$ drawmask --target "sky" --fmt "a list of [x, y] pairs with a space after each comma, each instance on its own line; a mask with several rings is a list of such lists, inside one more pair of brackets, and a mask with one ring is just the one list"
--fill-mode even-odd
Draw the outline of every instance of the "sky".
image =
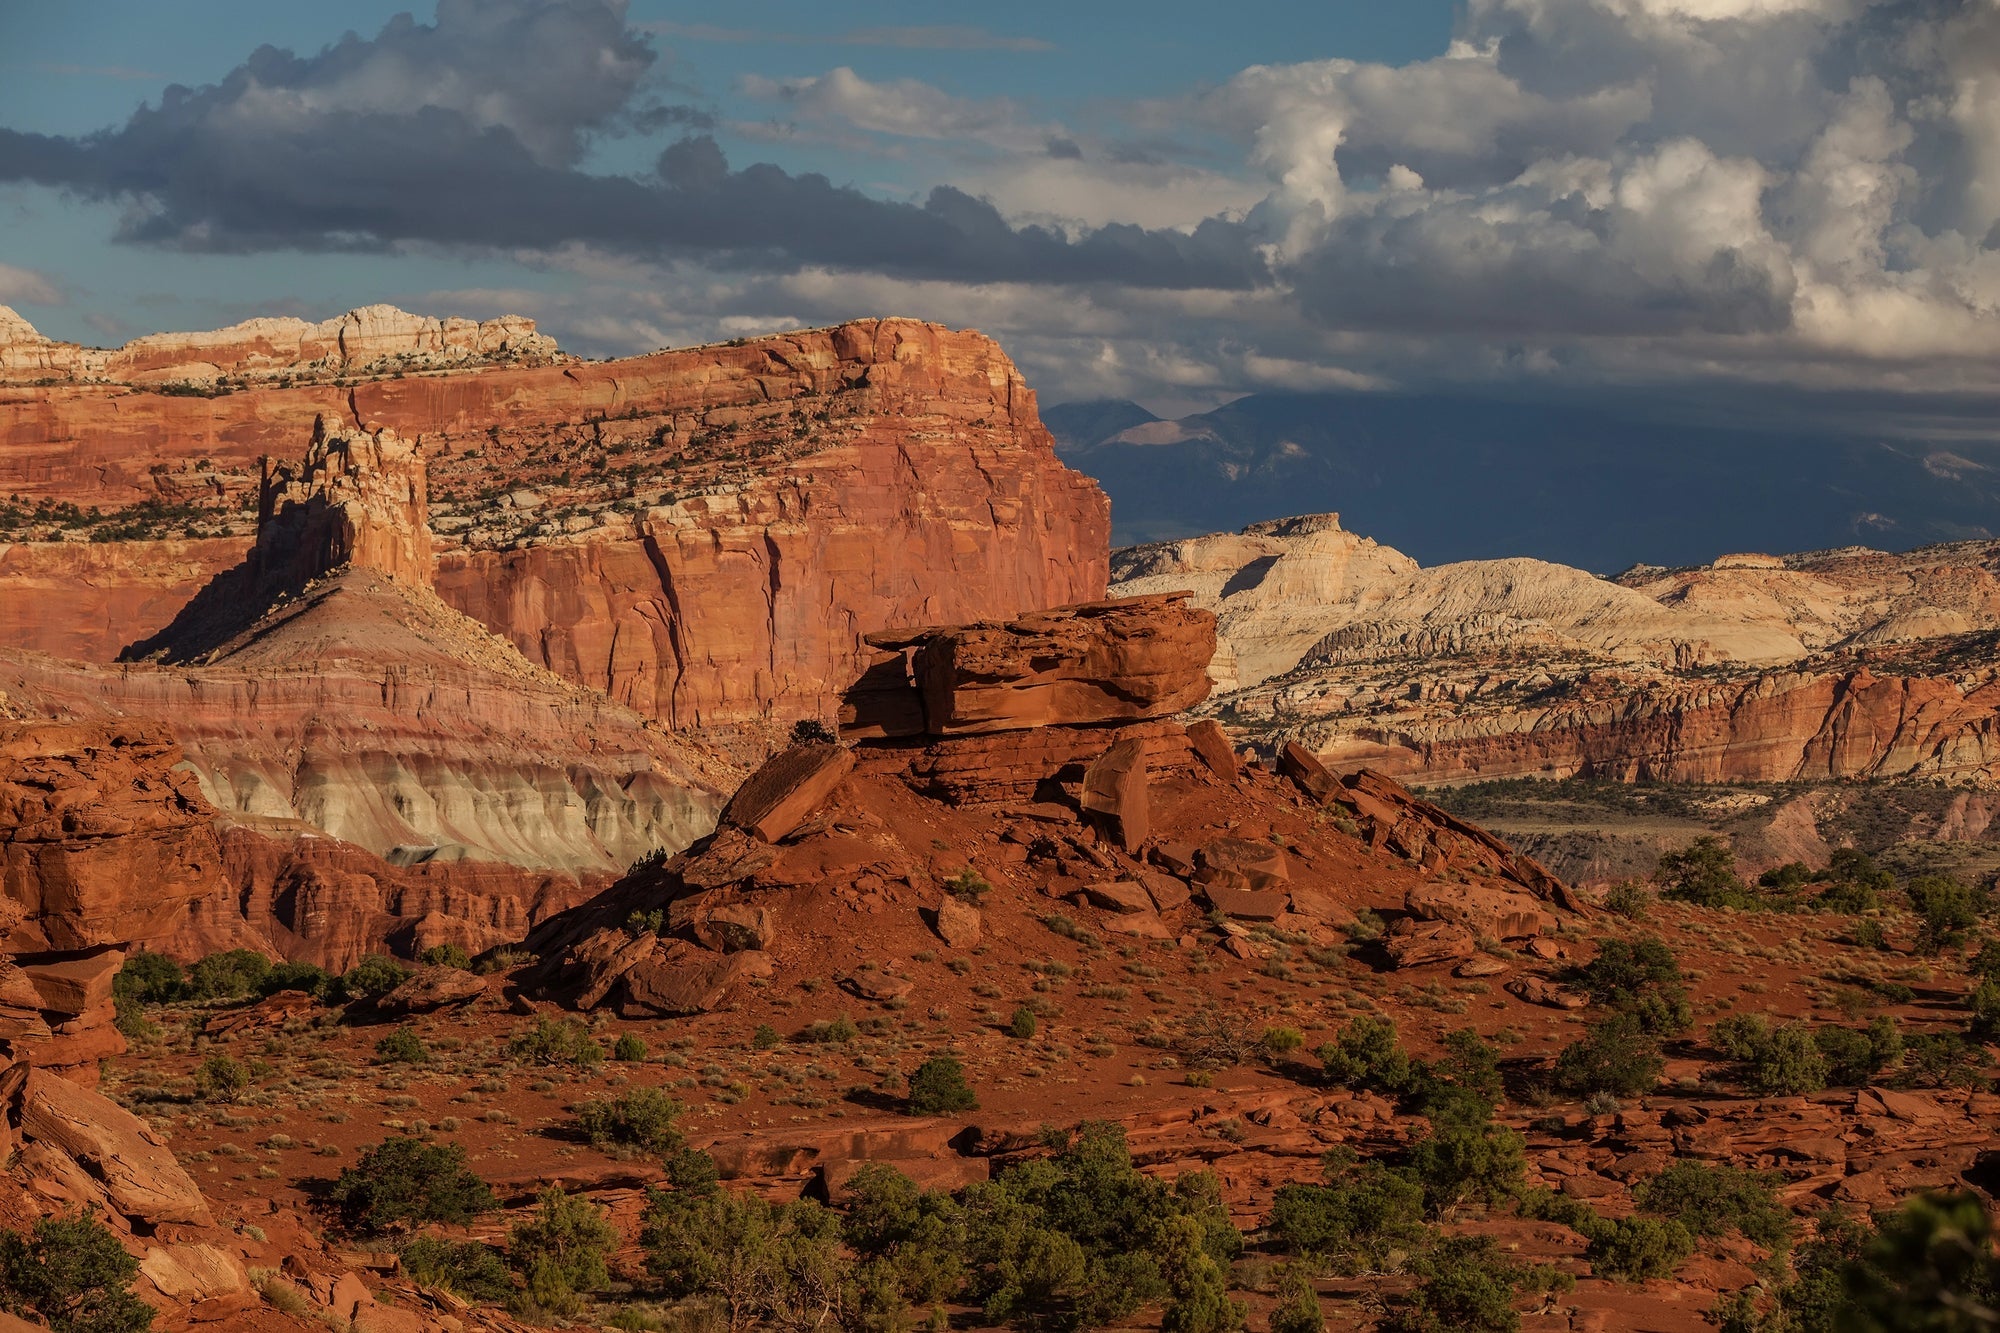
[[1634, 390], [1720, 405], [1760, 398], [1831, 419], [1857, 391], [1889, 405], [1882, 426], [1984, 437], [2000, 388], [2000, 0], [1263, 0], [1033, 1], [966, 12], [917, 3], [690, 5], [648, 0], [441, 0], [433, 5], [106, 0], [83, 7], [0, 0], [0, 298], [49, 335], [95, 344], [279, 313], [318, 319], [378, 301], [437, 315], [529, 314], [570, 350], [599, 357], [887, 313], [979, 328], [1001, 340], [1048, 402], [1130, 396], [1159, 411], [1193, 410], [1261, 390], [1487, 390], [1519, 397]]

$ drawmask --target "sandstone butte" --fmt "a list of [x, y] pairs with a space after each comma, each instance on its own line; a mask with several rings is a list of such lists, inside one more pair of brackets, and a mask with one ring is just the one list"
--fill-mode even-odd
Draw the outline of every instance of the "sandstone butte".
[[1520, 559], [1466, 562], [1427, 569], [1319, 514], [1116, 553], [1112, 592], [1127, 595], [1184, 588], [1218, 617], [1220, 647], [1211, 671], [1221, 692], [1205, 706], [1269, 747], [1296, 740], [1338, 766], [1366, 765], [1436, 784], [1520, 775], [1709, 782], [1841, 781], [1909, 778], [1988, 786], [2000, 781], [2000, 677], [1991, 648], [2000, 630], [2000, 542], [1962, 542], [1894, 555], [1858, 548], [1781, 557], [1734, 555], [1691, 569], [1637, 568], [1611, 580], [1548, 562]]
[[437, 595], [515, 645], [530, 661], [675, 729], [743, 729], [750, 758], [796, 718], [830, 719], [838, 692], [865, 659], [864, 634], [898, 625], [963, 621], [1101, 597], [1107, 575], [1108, 503], [1091, 481], [1061, 466], [1020, 373], [989, 338], [894, 318], [607, 362], [563, 358], [525, 321], [433, 321], [374, 307], [317, 327], [269, 320], [203, 335], [161, 335], [100, 355], [46, 343], [9, 311], [0, 329], [0, 494], [13, 498], [12, 544], [0, 548], [0, 628], [10, 644], [98, 663], [162, 629], [210, 578], [238, 563], [250, 545], [263, 458], [297, 458], [319, 418], [346, 432], [391, 430], [428, 463]]

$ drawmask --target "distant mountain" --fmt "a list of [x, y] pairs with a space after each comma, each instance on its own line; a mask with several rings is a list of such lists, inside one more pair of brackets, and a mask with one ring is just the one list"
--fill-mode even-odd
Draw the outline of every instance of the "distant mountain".
[[1124, 545], [1236, 529], [1255, 521], [1318, 511], [1338, 511], [1347, 529], [1369, 534], [1427, 564], [1530, 555], [1608, 574], [1636, 563], [1698, 564], [1733, 551], [1802, 551], [1859, 544], [1891, 550], [2000, 534], [2000, 448], [1982, 443], [1887, 439], [1852, 427], [1776, 428], [1675, 420], [1669, 404], [1639, 399], [1584, 405], [1387, 394], [1266, 395], [1247, 396], [1211, 412], [1165, 422], [1135, 403], [1106, 400], [1057, 405], [1043, 412], [1067, 463], [1098, 480], [1113, 500], [1114, 544]]

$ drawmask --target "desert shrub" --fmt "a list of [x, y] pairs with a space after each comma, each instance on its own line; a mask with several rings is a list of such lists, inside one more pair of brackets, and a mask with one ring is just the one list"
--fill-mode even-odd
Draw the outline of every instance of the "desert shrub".
[[582, 1021], [574, 1018], [556, 1019], [543, 1014], [537, 1017], [532, 1025], [515, 1033], [508, 1045], [509, 1054], [515, 1059], [548, 1066], [565, 1065], [579, 1067], [594, 1066], [603, 1060], [604, 1052]]
[[16, 1316], [36, 1315], [54, 1333], [139, 1333], [152, 1327], [153, 1310], [129, 1290], [139, 1266], [108, 1227], [88, 1213], [40, 1219], [27, 1234], [0, 1229], [0, 1309]]
[[1893, 876], [1878, 867], [1871, 857], [1857, 849], [1843, 848], [1834, 852], [1828, 869], [1821, 874], [1820, 880], [1825, 886], [1809, 904], [1817, 910], [1854, 915], [1881, 907], [1882, 897], [1893, 888]]
[[1016, 1009], [1010, 1018], [1006, 1030], [1009, 1036], [1019, 1039], [1033, 1038], [1037, 1029], [1037, 1018], [1033, 1009], [1023, 1006]]
[[752, 1041], [753, 1048], [759, 1050], [769, 1050], [774, 1049], [781, 1044], [782, 1039], [776, 1028], [767, 1023], [760, 1023], [753, 1032]]
[[1175, 1043], [1176, 1049], [1184, 1063], [1200, 1071], [1237, 1065], [1251, 1057], [1259, 1045], [1250, 1025], [1238, 1016], [1214, 1005], [1208, 1005], [1184, 1017]]
[[338, 991], [345, 998], [353, 1000], [365, 1000], [377, 998], [400, 986], [411, 974], [410, 970], [386, 955], [371, 954], [339, 978]]
[[364, 1151], [356, 1165], [343, 1171], [328, 1193], [331, 1201], [339, 1208], [345, 1225], [357, 1231], [378, 1232], [400, 1224], [433, 1222], [460, 1225], [497, 1205], [488, 1186], [464, 1166], [464, 1150], [459, 1144], [432, 1144], [410, 1137], [396, 1137]]
[[803, 1329], [818, 1328], [830, 1303], [837, 1301], [847, 1270], [840, 1248], [838, 1215], [812, 1201], [775, 1203], [753, 1195], [712, 1189], [656, 1191], [650, 1195], [640, 1235], [648, 1269], [671, 1299], [697, 1298], [714, 1304], [730, 1330], [763, 1325]]
[[1758, 906], [1758, 901], [1736, 872], [1734, 855], [1726, 841], [1713, 835], [1703, 835], [1681, 851], [1661, 854], [1654, 877], [1662, 886], [1662, 897], [1709, 907], [1729, 907], [1748, 908]]
[[619, 1242], [618, 1234], [595, 1203], [580, 1195], [572, 1196], [556, 1185], [541, 1192], [535, 1214], [511, 1228], [508, 1243], [508, 1262], [525, 1277], [525, 1305], [536, 1311], [561, 1316], [574, 1313], [580, 1306], [577, 1294], [603, 1288], [610, 1280], [606, 1258]]
[[1751, 1058], [1747, 1072], [1749, 1086], [1760, 1095], [1796, 1095], [1820, 1091], [1828, 1084], [1827, 1062], [1811, 1028], [1803, 1023], [1791, 1023], [1774, 1029]]
[[1979, 982], [1968, 995], [1967, 1002], [1970, 1017], [1968, 1031], [1975, 1040], [1990, 1041], [2000, 1037], [2000, 978], [1988, 977]]
[[824, 1020], [811, 1024], [800, 1033], [798, 1039], [810, 1043], [829, 1044], [850, 1042], [857, 1036], [859, 1031], [850, 1017], [844, 1013], [831, 1020]]
[[789, 743], [794, 746], [817, 744], [838, 744], [837, 734], [823, 722], [817, 719], [801, 719], [795, 722], [790, 733]]
[[196, 1000], [241, 999], [256, 991], [271, 970], [271, 963], [262, 953], [248, 949], [234, 949], [210, 955], [196, 962], [188, 971], [185, 983], [185, 996]]
[[1518, 1190], [1525, 1166], [1525, 1143], [1519, 1132], [1485, 1119], [1463, 1115], [1436, 1122], [1432, 1131], [1411, 1146], [1406, 1171], [1422, 1188], [1426, 1209], [1435, 1217], [1448, 1217], [1461, 1204], [1476, 1201], [1493, 1202], [1510, 1197]]
[[1710, 1043], [1718, 1052], [1731, 1059], [1746, 1062], [1754, 1060], [1770, 1039], [1770, 1024], [1762, 1014], [1737, 1014], [1718, 1021], [1711, 1030]]
[[1639, 1213], [1616, 1221], [1598, 1218], [1584, 1231], [1589, 1242], [1586, 1253], [1595, 1275], [1625, 1282], [1668, 1277], [1695, 1252], [1694, 1236], [1682, 1222]]
[[1798, 1245], [1788, 1256], [1784, 1276], [1772, 1292], [1768, 1310], [1760, 1315], [1751, 1293], [1743, 1293], [1734, 1310], [1723, 1312], [1722, 1333], [1821, 1333], [1836, 1328], [1841, 1313], [1849, 1304], [1846, 1288], [1846, 1271], [1861, 1258], [1863, 1247], [1872, 1234], [1868, 1227], [1835, 1210], [1820, 1214], [1814, 1236]]
[[1598, 1003], [1632, 1014], [1646, 1032], [1658, 1035], [1677, 1035], [1692, 1025], [1692, 1010], [1675, 957], [1666, 944], [1655, 936], [1605, 939], [1595, 960], [1571, 971], [1569, 979]]
[[419, 1286], [450, 1292], [463, 1300], [488, 1302], [504, 1300], [514, 1291], [507, 1263], [498, 1251], [480, 1242], [452, 1242], [436, 1236], [421, 1236], [411, 1239], [400, 1251], [401, 1270]]
[[1362, 1015], [1350, 1021], [1333, 1042], [1322, 1046], [1317, 1052], [1328, 1080], [1336, 1085], [1390, 1094], [1399, 1093], [1410, 1086], [1413, 1070], [1410, 1058], [1399, 1042], [1397, 1030], [1392, 1020]]
[[681, 1150], [686, 1143], [676, 1124], [686, 1107], [656, 1088], [630, 1088], [610, 1098], [587, 1101], [575, 1108], [579, 1128], [595, 1147], [635, 1150], [664, 1156]]
[[937, 1307], [957, 1293], [965, 1278], [965, 1223], [962, 1209], [948, 1192], [921, 1189], [901, 1172], [883, 1163], [869, 1163], [858, 1169], [846, 1186], [850, 1202], [841, 1225], [842, 1238], [856, 1257], [864, 1317], [873, 1328], [902, 1326], [905, 1312], [912, 1306]]
[[1967, 962], [1967, 971], [1970, 976], [1983, 980], [2000, 979], [2000, 940], [1990, 939], [1984, 941], [1978, 951]]
[[251, 1079], [249, 1069], [226, 1054], [218, 1052], [207, 1057], [197, 1066], [194, 1077], [197, 1095], [204, 1100], [214, 1102], [235, 1102], [249, 1086]]
[[1793, 1228], [1791, 1216], [1777, 1200], [1771, 1176], [1730, 1166], [1680, 1160], [1634, 1188], [1633, 1199], [1640, 1210], [1680, 1221], [1694, 1236], [1720, 1237], [1736, 1233], [1772, 1252], [1787, 1248]]
[[1962, 1193], [1923, 1195], [1905, 1202], [1899, 1210], [1879, 1220], [1878, 1230], [1842, 1268], [1845, 1300], [1837, 1327], [1857, 1333], [1975, 1333], [2000, 1324], [2000, 1260], [1995, 1259], [1991, 1219], [1977, 1195]]
[[472, 959], [463, 947], [453, 942], [429, 947], [417, 954], [417, 962], [429, 966], [439, 966], [471, 971]]
[[1615, 1013], [1587, 1028], [1585, 1036], [1560, 1051], [1552, 1074], [1556, 1088], [1577, 1096], [1608, 1093], [1614, 1096], [1634, 1096], [1654, 1088], [1665, 1065], [1657, 1041], [1645, 1031], [1638, 1020], [1629, 1014]]
[[1963, 943], [1970, 929], [1977, 924], [1986, 904], [1984, 894], [1950, 877], [1933, 875], [1915, 878], [1908, 883], [1905, 890], [1913, 909], [1920, 918], [1917, 946], [1923, 952], [1935, 955]]
[[1499, 1066], [1500, 1050], [1480, 1038], [1475, 1030], [1469, 1028], [1450, 1031], [1441, 1040], [1442, 1052], [1437, 1059], [1418, 1065], [1413, 1072], [1412, 1082], [1418, 1110], [1434, 1119], [1448, 1112], [1446, 1102], [1462, 1102], [1467, 1095], [1487, 1104], [1480, 1116], [1491, 1115], [1491, 1105], [1500, 1099], [1503, 1087]]
[[980, 906], [992, 889], [990, 882], [969, 865], [944, 882], [944, 891], [975, 907]]
[[1298, 1028], [1286, 1026], [1266, 1028], [1260, 1039], [1260, 1045], [1266, 1054], [1274, 1056], [1282, 1055], [1301, 1048], [1304, 1043], [1304, 1035]]
[[1853, 922], [1847, 933], [1847, 940], [1856, 947], [1879, 951], [1886, 950], [1888, 946], [1887, 938], [1882, 926], [1877, 920], [1864, 918]]
[[1049, 1158], [1015, 1164], [992, 1181], [966, 1190], [968, 1294], [989, 1322], [1017, 1321], [1079, 1331], [1121, 1321], [1152, 1301], [1164, 1301], [1163, 1326], [1187, 1333], [1209, 1333], [1226, 1326], [1229, 1312], [1199, 1254], [1223, 1270], [1241, 1251], [1242, 1238], [1230, 1224], [1213, 1174], [1193, 1171], [1169, 1186], [1134, 1169], [1122, 1130], [1114, 1124], [1087, 1122]]
[[1326, 1323], [1310, 1266], [1290, 1262], [1279, 1270], [1276, 1283], [1277, 1302], [1269, 1317], [1269, 1333], [1323, 1333]]
[[919, 1065], [909, 1079], [908, 1112], [915, 1115], [949, 1114], [978, 1108], [978, 1099], [965, 1077], [963, 1065], [951, 1054], [940, 1054], [927, 1059]]
[[138, 1001], [113, 995], [114, 1027], [120, 1034], [133, 1041], [151, 1040], [162, 1035], [162, 1029], [147, 1018], [143, 1006]]
[[620, 1062], [633, 1063], [642, 1062], [647, 1058], [648, 1050], [646, 1042], [635, 1034], [627, 1033], [619, 1036], [613, 1045], [612, 1058]]
[[665, 932], [667, 921], [665, 908], [653, 908], [644, 910], [636, 909], [629, 914], [624, 927], [627, 933], [636, 939], [650, 933], [657, 936]]
[[1360, 1161], [1351, 1150], [1337, 1149], [1325, 1155], [1325, 1184], [1288, 1184], [1278, 1188], [1267, 1228], [1288, 1253], [1349, 1268], [1381, 1268], [1392, 1251], [1411, 1249], [1425, 1235], [1423, 1186], [1377, 1161]]
[[1864, 1030], [1829, 1025], [1815, 1030], [1814, 1038], [1826, 1063], [1826, 1081], [1829, 1086], [1862, 1086], [1870, 1082], [1876, 1074], [1901, 1060], [1904, 1050], [1902, 1036], [1894, 1018], [1879, 1014]]
[[156, 953], [140, 952], [129, 955], [112, 981], [114, 997], [142, 1004], [170, 1003], [184, 995], [184, 976], [182, 967], [171, 958]]
[[324, 969], [311, 962], [280, 962], [270, 969], [258, 987], [262, 994], [270, 995], [288, 991], [305, 993], [317, 998], [325, 998], [334, 983], [334, 978]]
[[432, 1053], [412, 1028], [398, 1027], [378, 1041], [375, 1047], [376, 1056], [384, 1063], [398, 1063], [419, 1064], [429, 1062]]
[[1531, 1283], [1546, 1290], [1562, 1281], [1553, 1270], [1539, 1269], [1507, 1256], [1490, 1236], [1444, 1236], [1414, 1256], [1409, 1269], [1420, 1281], [1377, 1327], [1384, 1333], [1514, 1333], [1521, 1325], [1513, 1306], [1521, 1286]]
[[1967, 1042], [1961, 1034], [1952, 1032], [1914, 1034], [1905, 1041], [1904, 1081], [1914, 1085], [1937, 1087], [1975, 1087], [1983, 1085], [1985, 1080], [1980, 1072], [1986, 1063], [1984, 1052]]
[[1613, 885], [1606, 891], [1603, 901], [1605, 910], [1634, 922], [1645, 920], [1651, 912], [1651, 895], [1637, 883], [1627, 880]]

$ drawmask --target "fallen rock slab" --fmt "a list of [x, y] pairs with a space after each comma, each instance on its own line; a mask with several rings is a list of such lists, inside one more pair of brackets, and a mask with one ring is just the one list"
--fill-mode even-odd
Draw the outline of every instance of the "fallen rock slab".
[[794, 746], [773, 756], [746, 780], [727, 804], [720, 821], [749, 832], [765, 843], [776, 843], [797, 829], [855, 766], [853, 751], [839, 744], [820, 743]]
[[1399, 969], [1460, 960], [1472, 956], [1477, 950], [1477, 939], [1469, 929], [1454, 922], [1424, 921], [1406, 917], [1398, 920], [1383, 936], [1383, 945], [1394, 965]]
[[166, 1146], [140, 1119], [100, 1094], [38, 1069], [27, 1074], [20, 1114], [20, 1128], [23, 1139], [59, 1149], [95, 1178], [114, 1207], [126, 1216], [150, 1224], [169, 1222], [209, 1225], [214, 1222], [206, 1201]]

